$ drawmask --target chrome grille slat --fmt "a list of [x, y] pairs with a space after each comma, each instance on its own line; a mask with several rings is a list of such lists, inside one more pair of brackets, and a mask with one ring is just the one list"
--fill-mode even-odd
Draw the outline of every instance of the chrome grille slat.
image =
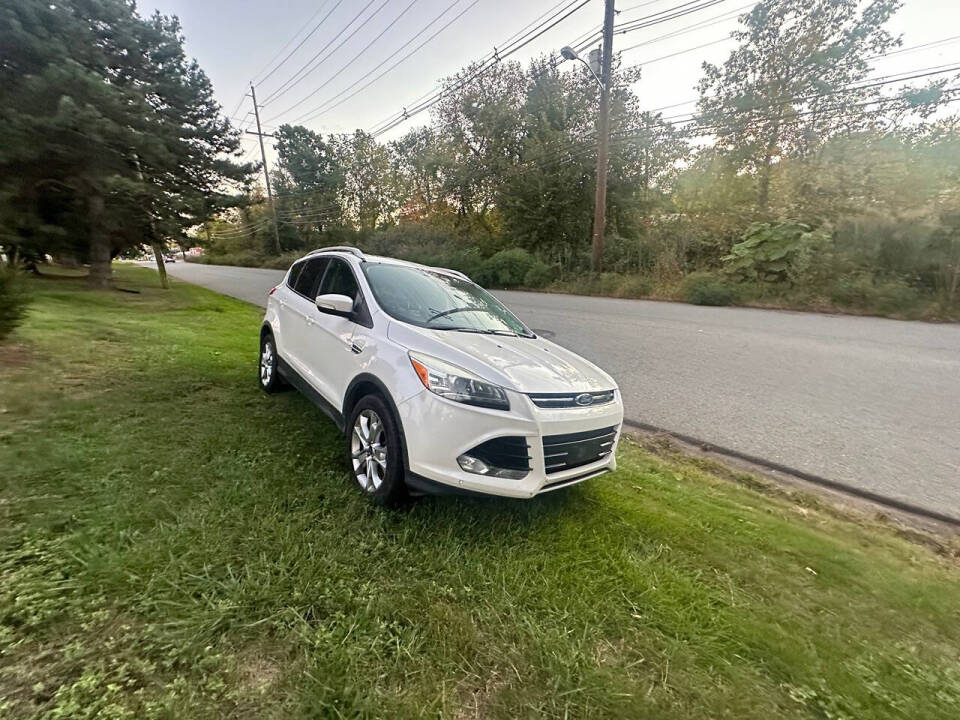
[[[528, 394], [532, 402], [539, 407], [549, 409], [587, 407], [606, 404], [615, 400], [615, 391], [611, 390], [579, 393], [532, 393]], [[582, 395], [589, 395], [593, 400], [588, 404], [582, 405], [577, 403], [576, 399]]]

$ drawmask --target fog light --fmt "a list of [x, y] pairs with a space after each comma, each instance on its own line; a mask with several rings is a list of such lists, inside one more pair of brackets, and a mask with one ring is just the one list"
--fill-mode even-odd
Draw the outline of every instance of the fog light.
[[501, 468], [492, 466], [480, 459], [467, 454], [463, 454], [457, 458], [458, 463], [463, 470], [469, 473], [500, 478], [519, 480], [528, 474], [529, 470], [520, 470]]

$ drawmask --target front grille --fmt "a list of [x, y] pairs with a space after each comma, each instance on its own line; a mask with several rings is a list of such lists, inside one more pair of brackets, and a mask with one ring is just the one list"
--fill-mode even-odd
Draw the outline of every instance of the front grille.
[[616, 426], [594, 430], [560, 435], [546, 436], [542, 439], [546, 473], [551, 474], [596, 462], [610, 454], [617, 434]]
[[529, 446], [525, 437], [517, 436], [505, 436], [489, 440], [464, 453], [479, 459], [493, 467], [512, 470], [530, 470], [530, 461]]
[[[532, 393], [528, 395], [536, 406], [543, 408], [560, 408], [583, 407], [605, 404], [613, 401], [615, 396], [615, 390], [579, 393]], [[589, 395], [589, 402], [585, 401]]]

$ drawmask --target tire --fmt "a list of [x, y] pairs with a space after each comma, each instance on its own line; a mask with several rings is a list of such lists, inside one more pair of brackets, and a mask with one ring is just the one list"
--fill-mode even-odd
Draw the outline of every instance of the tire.
[[266, 332], [261, 335], [260, 346], [260, 352], [258, 366], [258, 382], [262, 390], [271, 394], [282, 391], [284, 384], [278, 373], [278, 357], [275, 340], [271, 332]]
[[370, 394], [360, 399], [352, 409], [347, 426], [346, 447], [348, 466], [353, 477], [365, 494], [381, 505], [392, 507], [402, 504], [408, 497], [404, 476], [403, 452], [398, 424], [386, 402], [379, 395]]

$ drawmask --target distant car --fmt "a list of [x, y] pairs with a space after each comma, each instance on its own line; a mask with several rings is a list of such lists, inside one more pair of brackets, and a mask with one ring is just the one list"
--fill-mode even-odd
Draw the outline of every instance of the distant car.
[[165, 258], [165, 263], [176, 263], [176, 258], [172, 255], [167, 255]]
[[616, 467], [615, 452], [624, 416], [616, 381], [592, 363], [534, 333], [498, 300], [459, 272], [362, 254], [357, 248], [337, 247], [314, 251], [293, 264], [281, 283], [270, 291], [260, 339], [259, 383], [263, 390], [274, 393], [287, 381], [328, 414], [346, 435], [346, 455], [357, 483], [374, 500], [391, 505], [408, 494], [463, 492], [527, 498], [592, 478]]

